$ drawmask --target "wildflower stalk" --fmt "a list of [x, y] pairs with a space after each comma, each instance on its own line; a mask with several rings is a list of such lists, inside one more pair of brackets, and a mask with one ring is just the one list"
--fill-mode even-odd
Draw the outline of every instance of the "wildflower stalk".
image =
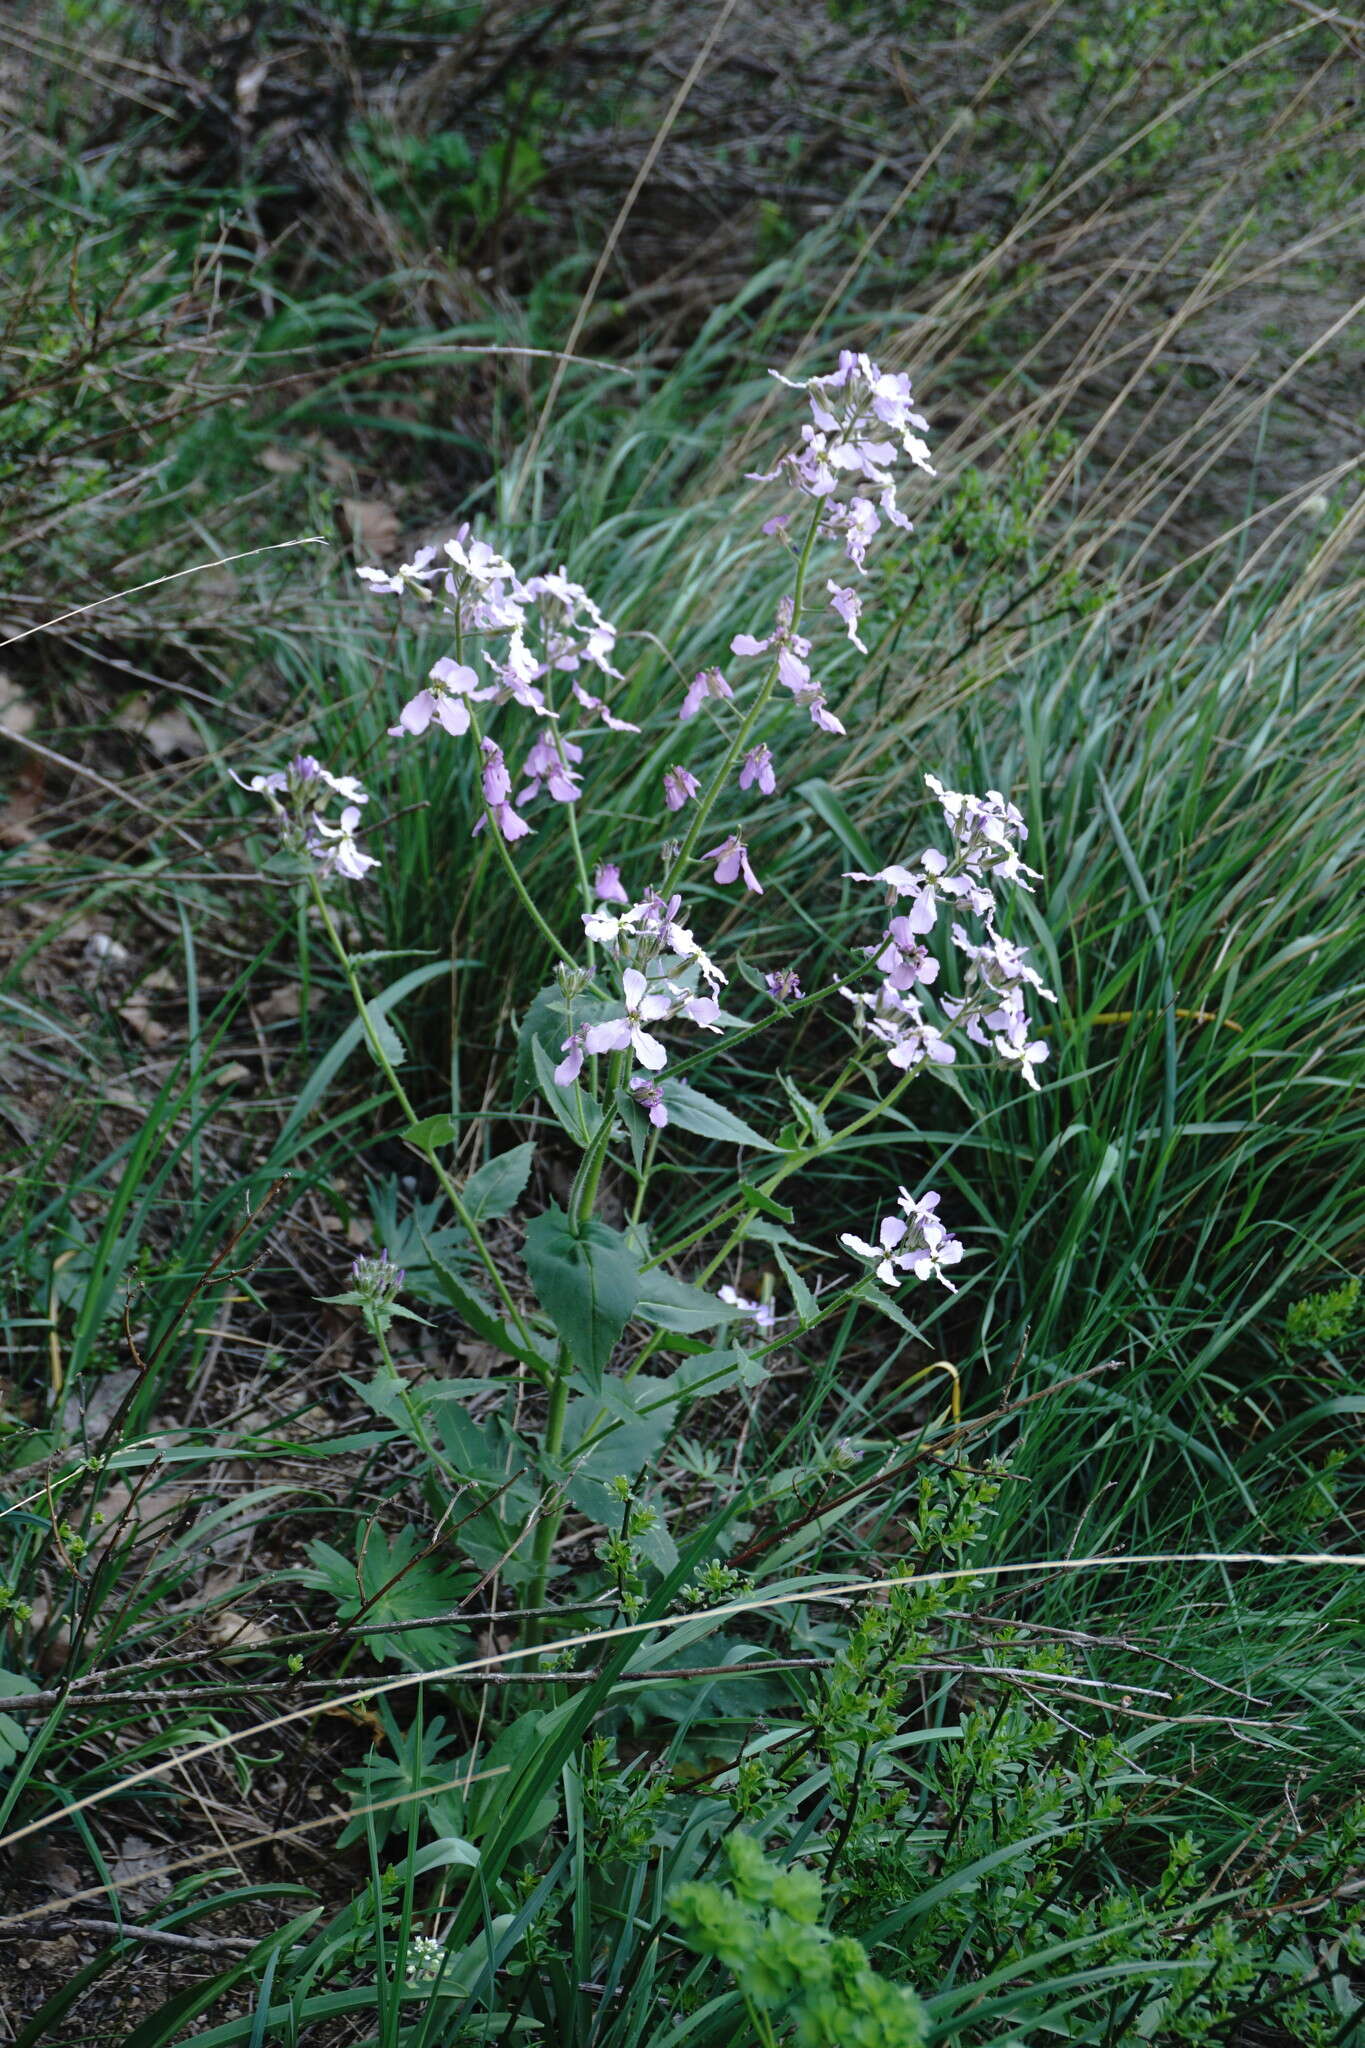
[[[570, 1226], [577, 1234], [591, 1218], [614, 1124], [614, 1100], [627, 1066], [626, 1055], [612, 1053], [608, 1065], [602, 1121], [579, 1166], [569, 1201]], [[544, 1479], [540, 1516], [536, 1526], [532, 1554], [533, 1574], [526, 1604], [532, 1608], [543, 1607], [552, 1551], [563, 1517], [563, 1501], [551, 1502], [555, 1483], [548, 1476]], [[563, 1343], [557, 1350], [542, 1446], [546, 1463], [553, 1464], [561, 1456], [572, 1364]]]
[[[502, 864], [523, 907], [554, 953], [565, 964], [576, 969], [578, 962], [553, 932], [531, 897], [519, 872], [490, 807], [485, 799], [483, 805], [484, 815], [488, 831]], [[477, 717], [471, 712], [471, 730], [476, 741], [481, 747], [483, 736]]]
[[[309, 885], [315, 906], [348, 985], [369, 1050], [383, 1074], [395, 1102], [411, 1126], [418, 1121], [417, 1114], [376, 1031], [365, 996], [316, 874], [309, 874]], [[429, 1146], [416, 1146], [429, 1163], [459, 1223], [464, 1228], [509, 1321], [528, 1352], [534, 1349], [532, 1334], [511, 1295], [453, 1179]], [[543, 1369], [539, 1372], [543, 1382], [548, 1378]]]
[[[780, 664], [775, 657], [770, 672], [741, 721], [716, 773], [697, 801], [690, 824], [663, 884], [661, 893], [668, 897], [678, 876], [692, 858], [710, 813], [735, 768], [776, 689], [780, 674]], [[818, 503], [813, 512], [799, 559], [793, 589], [790, 631], [795, 632], [801, 617], [807, 571], [822, 516], [822, 508]]]

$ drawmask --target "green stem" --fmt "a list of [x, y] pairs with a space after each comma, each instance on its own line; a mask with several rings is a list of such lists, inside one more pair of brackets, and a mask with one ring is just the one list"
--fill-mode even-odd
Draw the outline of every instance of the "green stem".
[[[540, 1516], [536, 1524], [532, 1553], [532, 1576], [526, 1604], [531, 1610], [544, 1607], [553, 1547], [563, 1519], [563, 1501], [555, 1501], [555, 1481], [547, 1474], [543, 1474]], [[542, 1443], [543, 1454], [547, 1464], [558, 1460], [562, 1452], [571, 1366], [565, 1350], [561, 1345], [557, 1358]], [[528, 1624], [527, 1641], [538, 1645], [543, 1633], [541, 1616], [533, 1615]]]
[[[410, 1126], [419, 1120], [374, 1026], [369, 1007], [343, 941], [333, 919], [315, 873], [309, 879], [313, 900], [346, 980], [372, 1057], [382, 1072], [393, 1097]], [[451, 1176], [428, 1146], [414, 1147], [427, 1160], [486, 1273], [505, 1312], [527, 1351], [534, 1352], [532, 1333], [508, 1291], [474, 1220]]]
[[[482, 798], [485, 823], [496, 852], [523, 907], [554, 953], [569, 966], [576, 967], [579, 963], [566, 949], [550, 927], [532, 899], [519, 872], [490, 807]], [[477, 716], [470, 708], [470, 729], [481, 753], [484, 738]]]

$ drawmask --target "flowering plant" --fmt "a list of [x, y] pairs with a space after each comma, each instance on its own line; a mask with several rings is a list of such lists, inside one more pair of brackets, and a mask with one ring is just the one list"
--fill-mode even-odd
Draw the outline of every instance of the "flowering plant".
[[[706, 862], [714, 886], [765, 893], [751, 847], [780, 783], [784, 736], [793, 717], [835, 739], [846, 727], [817, 671], [831, 631], [864, 648], [861, 590], [830, 574], [813, 602], [811, 569], [821, 545], [836, 547], [860, 579], [880, 532], [910, 527], [897, 498], [906, 470], [933, 474], [908, 378], [844, 351], [833, 374], [800, 382], [811, 417], [762, 482], [781, 482], [795, 499], [762, 529], [792, 560], [792, 583], [766, 629], [731, 636], [736, 668], [706, 667], [656, 716], [691, 734], [714, 728], [715, 748], [668, 764], [659, 789], [660, 821], [678, 820], [653, 876], [628, 886], [623, 856], [588, 869], [576, 815], [601, 753], [641, 730], [620, 711], [617, 629], [565, 570], [527, 577], [467, 527], [393, 572], [360, 571], [375, 596], [418, 602], [449, 626], [450, 645], [388, 728], [397, 745], [467, 747], [477, 763], [475, 834], [486, 833], [517, 903], [556, 971], [521, 1023], [522, 1070], [579, 1154], [568, 1198], [527, 1223], [519, 1269], [493, 1251], [485, 1224], [516, 1207], [529, 1177], [534, 1146], [521, 1144], [459, 1185], [441, 1157], [456, 1136], [450, 1116], [418, 1118], [328, 904], [336, 881], [362, 882], [375, 864], [354, 839], [365, 791], [306, 757], [245, 784], [270, 802], [288, 848], [305, 856], [307, 887], [348, 979], [369, 1049], [466, 1239], [465, 1257], [436, 1261], [444, 1293], [477, 1333], [540, 1385], [546, 1398], [533, 1460], [540, 1493], [507, 1568], [525, 1572], [533, 1609], [543, 1600], [565, 1502], [607, 1510], [583, 1483], [593, 1456], [645, 1387], [661, 1406], [752, 1379], [771, 1352], [859, 1299], [882, 1303], [907, 1278], [951, 1287], [968, 1251], [939, 1215], [940, 1193], [902, 1189], [870, 1241], [846, 1232], [840, 1242], [862, 1270], [844, 1284], [809, 1283], [797, 1273], [779, 1187], [884, 1115], [915, 1079], [981, 1054], [1036, 1087], [1047, 1044], [1036, 1035], [1029, 1005], [1054, 995], [1000, 923], [1013, 890], [1032, 890], [1024, 817], [1001, 791], [965, 795], [925, 777], [945, 828], [915, 859], [848, 876], [868, 889], [881, 928], [848, 949], [846, 977], [806, 994], [794, 967], [764, 977], [771, 1008], [755, 1023], [726, 1010], [727, 971], [696, 937], [683, 892]], [[817, 1104], [791, 1093], [798, 1120], [770, 1139], [693, 1085], [692, 1071], [737, 1036], [779, 1030], [797, 1008], [851, 1009], [847, 1064]], [[654, 1246], [648, 1204], [660, 1146], [682, 1131], [730, 1144], [766, 1162], [678, 1245]], [[518, 868], [517, 843], [543, 830], [562, 835], [579, 881], [581, 929], [571, 939], [553, 929]], [[748, 1238], [769, 1245], [791, 1293], [790, 1306], [710, 1285]], [[368, 1321], [387, 1325], [397, 1285], [390, 1267], [365, 1276]], [[871, 1108], [831, 1125], [854, 1078], [874, 1083], [882, 1060], [892, 1070]], [[607, 1161], [634, 1192], [624, 1228], [600, 1213]], [[676, 1348], [691, 1372], [646, 1381], [647, 1360]], [[706, 1262], [685, 1279], [674, 1262], [705, 1241]], [[627, 1369], [613, 1372], [626, 1331], [643, 1329]], [[940, 944], [962, 963], [951, 994]], [[322, 815], [332, 796], [345, 803], [336, 826]], [[710, 1352], [697, 1339], [728, 1332]]]

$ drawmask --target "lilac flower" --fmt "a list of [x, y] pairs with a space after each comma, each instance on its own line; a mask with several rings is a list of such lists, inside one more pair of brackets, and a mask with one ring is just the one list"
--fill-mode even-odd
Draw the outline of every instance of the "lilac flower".
[[775, 650], [780, 680], [785, 687], [795, 692], [805, 689], [811, 682], [810, 668], [805, 658], [810, 653], [810, 641], [793, 630], [794, 601], [788, 595], [779, 602], [774, 630], [767, 638], [761, 640], [750, 634], [738, 634], [731, 641], [732, 652], [747, 658]]
[[510, 637], [506, 658], [501, 663], [491, 662], [490, 669], [496, 679], [496, 686], [488, 693], [500, 703], [512, 699], [541, 716], [549, 716], [544, 693], [537, 687], [536, 678], [545, 671], [537, 664], [520, 631], [514, 631]]
[[718, 1298], [747, 1318], [751, 1318], [761, 1335], [769, 1338], [773, 1333], [776, 1321], [776, 1311], [774, 1303], [744, 1297], [732, 1286], [725, 1284], [717, 1290]]
[[784, 1003], [803, 999], [803, 992], [797, 971], [793, 967], [766, 973], [764, 979], [769, 994], [773, 999]]
[[771, 752], [767, 745], [761, 743], [746, 753], [740, 772], [740, 786], [743, 791], [756, 782], [761, 792], [768, 795], [775, 794], [776, 785]]
[[733, 691], [720, 670], [715, 667], [699, 671], [686, 691], [679, 713], [679, 720], [686, 723], [697, 714], [705, 700], [709, 698], [719, 700], [729, 700], [733, 698]]
[[562, 1042], [561, 1049], [565, 1056], [553, 1071], [553, 1078], [558, 1086], [567, 1087], [577, 1080], [583, 1066], [585, 1054], [585, 1031], [580, 1027]]
[[417, 552], [411, 563], [403, 565], [393, 573], [370, 567], [359, 567], [356, 572], [375, 594], [402, 595], [405, 590], [412, 589], [430, 603], [432, 593], [425, 587], [442, 573], [439, 564], [434, 566], [436, 551], [434, 547], [424, 547]]
[[619, 868], [614, 863], [602, 863], [596, 869], [593, 881], [593, 894], [597, 900], [628, 905], [629, 897], [622, 883]]
[[567, 738], [558, 738], [549, 726], [542, 728], [527, 756], [521, 772], [528, 780], [517, 796], [518, 804], [526, 804], [539, 795], [543, 785], [554, 800], [565, 803], [575, 802], [581, 793], [572, 767], [583, 759], [583, 749]]
[[461, 736], [468, 731], [471, 723], [469, 701], [486, 701], [495, 694], [492, 690], [481, 686], [475, 670], [442, 656], [429, 672], [428, 685], [409, 700], [400, 713], [398, 723], [388, 729], [391, 736], [421, 735], [435, 718], [451, 736]]
[[563, 567], [557, 572], [530, 578], [522, 588], [523, 597], [535, 603], [540, 611], [547, 656], [546, 669], [575, 672], [585, 660], [610, 677], [620, 675], [610, 662], [617, 636], [617, 628], [608, 622], [583, 587], [571, 581]]
[[511, 564], [483, 541], [471, 539], [471, 529], [466, 523], [458, 529], [456, 535], [444, 543], [444, 552], [459, 574], [474, 584], [487, 585], [504, 581], [515, 581], [516, 573]]
[[887, 1059], [906, 1072], [926, 1063], [941, 1065], [953, 1064], [957, 1051], [927, 1017], [917, 997], [896, 988], [889, 980], [883, 980], [873, 992], [856, 991], [843, 987], [840, 992], [855, 1006], [862, 1027], [888, 1047]]
[[341, 811], [338, 824], [333, 826], [319, 815], [314, 816], [308, 829], [307, 846], [326, 873], [334, 870], [349, 880], [362, 880], [369, 871], [380, 864], [377, 859], [364, 853], [359, 846], [354, 834], [362, 816], [357, 805], [348, 805]]
[[348, 803], [364, 805], [369, 799], [367, 793], [355, 777], [335, 777], [312, 755], [299, 755], [292, 758], [285, 770], [260, 773], [245, 779], [229, 771], [238, 785], [250, 791], [274, 796], [289, 792], [306, 808], [314, 808], [325, 790], [339, 796]]
[[868, 650], [857, 632], [863, 599], [851, 586], [840, 586], [834, 579], [828, 579], [826, 588], [831, 594], [831, 607], [844, 622], [848, 636], [853, 645], [866, 655]]
[[872, 1245], [850, 1233], [841, 1233], [840, 1241], [858, 1256], [874, 1261], [876, 1276], [888, 1287], [898, 1287], [902, 1274], [909, 1272], [921, 1280], [936, 1276], [951, 1292], [956, 1289], [942, 1268], [961, 1262], [964, 1246], [950, 1235], [935, 1213], [941, 1197], [932, 1191], [916, 1202], [903, 1187], [899, 1191], [899, 1205], [904, 1214], [885, 1217], [879, 1225], [877, 1243]]
[[881, 881], [896, 898], [912, 898], [911, 909], [902, 921], [911, 937], [923, 936], [933, 929], [937, 913], [937, 899], [932, 879], [922, 872], [912, 871], [900, 865], [894, 864], [871, 874], [860, 871], [843, 871], [845, 878], [866, 882]]
[[818, 686], [812, 686], [806, 690], [796, 693], [796, 701], [808, 709], [811, 721], [825, 732], [836, 735], [845, 735], [846, 728], [836, 715], [829, 711], [823, 692]]
[[699, 794], [700, 784], [696, 777], [684, 767], [674, 764], [665, 770], [663, 778], [664, 799], [669, 810], [675, 812], [683, 808], [688, 801], [693, 799]]
[[682, 1014], [700, 1028], [718, 1033], [721, 1029], [719, 1004], [713, 995], [701, 996], [693, 994], [676, 983], [669, 983], [670, 988]]
[[586, 937], [609, 948], [617, 958], [645, 962], [660, 953], [670, 953], [695, 966], [713, 991], [724, 985], [726, 978], [697, 943], [690, 929], [678, 920], [683, 901], [677, 893], [665, 900], [651, 887], [640, 902], [625, 909], [620, 915], [602, 909], [582, 914]]
[[1026, 876], [1037, 878], [1037, 872], [1021, 863], [1016, 848], [1029, 836], [1021, 812], [997, 790], [989, 790], [984, 798], [945, 789], [937, 778], [926, 773], [925, 781], [940, 803], [954, 836], [955, 865], [977, 875], [984, 869], [993, 878], [1016, 882], [1027, 890]]
[[667, 1055], [664, 1047], [645, 1027], [670, 1015], [673, 1008], [672, 994], [665, 989], [651, 988], [645, 976], [633, 967], [623, 971], [624, 1015], [586, 1026], [582, 1041], [590, 1054], [631, 1050], [641, 1066], [656, 1072], [665, 1065]]
[[602, 699], [592, 694], [575, 678], [571, 684], [573, 696], [590, 717], [597, 716], [611, 731], [639, 733], [639, 725], [615, 716]]
[[909, 916], [901, 916], [891, 919], [881, 947], [866, 947], [865, 952], [892, 987], [899, 991], [907, 990], [919, 983], [930, 984], [936, 979], [940, 970], [940, 963], [920, 941], [916, 927]]
[[834, 373], [798, 382], [775, 373], [784, 384], [807, 392], [813, 421], [802, 426], [800, 446], [784, 455], [764, 481], [783, 473], [796, 488], [822, 505], [820, 532], [827, 537], [842, 537], [849, 559], [862, 571], [868, 545], [883, 521], [908, 530], [910, 522], [896, 504], [895, 466], [901, 454], [930, 475], [934, 473], [922, 435], [928, 424], [912, 407], [909, 378], [882, 371], [864, 355], [842, 350]]
[[647, 1075], [637, 1074], [630, 1081], [630, 1092], [639, 1108], [645, 1112], [651, 1125], [656, 1129], [662, 1129], [668, 1126], [669, 1117], [661, 1085], [649, 1079]]
[[[482, 740], [484, 763], [481, 773], [484, 801], [497, 829], [505, 841], [513, 841], [529, 834], [532, 829], [510, 805], [511, 783], [502, 750], [490, 739]], [[475, 834], [483, 829], [485, 820], [481, 818], [474, 827]]]
[[732, 834], [718, 846], [703, 854], [701, 858], [716, 861], [715, 880], [725, 886], [734, 882], [742, 874], [746, 889], [753, 893], [764, 893], [762, 887], [753, 871], [748, 859], [746, 843], [738, 835]]
[[[380, 862], [361, 850], [355, 835], [368, 794], [354, 777], [335, 777], [311, 755], [295, 755], [284, 770], [262, 772], [245, 779], [231, 771], [238, 785], [266, 798], [277, 821], [282, 842], [289, 851], [311, 857], [324, 877], [337, 873], [350, 880], [360, 880]], [[345, 800], [337, 825], [329, 823], [322, 812], [333, 794]]]

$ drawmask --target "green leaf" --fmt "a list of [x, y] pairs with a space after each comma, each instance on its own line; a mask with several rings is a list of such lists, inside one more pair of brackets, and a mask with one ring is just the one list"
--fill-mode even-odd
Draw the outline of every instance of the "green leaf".
[[781, 1149], [765, 1138], [732, 1112], [683, 1081], [665, 1078], [662, 1082], [663, 1098], [672, 1123], [693, 1133], [766, 1152], [776, 1152]]
[[782, 1224], [791, 1225], [794, 1221], [794, 1210], [779, 1202], [764, 1190], [746, 1181], [741, 1181], [739, 1192], [747, 1207]]
[[518, 1048], [513, 1082], [511, 1107], [516, 1108], [540, 1085], [533, 1050], [538, 1043], [545, 1052], [552, 1054], [551, 1065], [555, 1064], [560, 1045], [568, 1034], [563, 993], [556, 983], [551, 985], [536, 994], [524, 1014], [518, 1034]]
[[773, 1245], [774, 1256], [787, 1282], [799, 1320], [805, 1326], [819, 1319], [820, 1311], [817, 1299], [797, 1271], [782, 1244], [774, 1240]]
[[620, 1234], [596, 1218], [589, 1219], [576, 1234], [563, 1211], [554, 1206], [529, 1223], [522, 1254], [537, 1295], [572, 1358], [592, 1388], [599, 1388], [614, 1348], [639, 1299], [641, 1280], [636, 1257]]
[[426, 1151], [430, 1151], [454, 1143], [457, 1134], [452, 1118], [443, 1113], [418, 1121], [401, 1133], [404, 1141]]
[[[465, 1825], [468, 1836], [476, 1840], [503, 1819], [514, 1792], [535, 1781], [542, 1754], [544, 1725], [561, 1711], [555, 1708], [549, 1714], [533, 1711], [518, 1718], [502, 1731], [485, 1755], [475, 1759]], [[551, 1782], [518, 1820], [510, 1847], [544, 1830], [553, 1820], [559, 1808], [558, 1786]]]
[[[394, 1027], [375, 1003], [371, 1002], [365, 1005], [365, 1016], [374, 1039], [391, 1065], [397, 1067], [406, 1061], [406, 1050]], [[367, 1049], [371, 1049], [371, 1056], [376, 1057], [367, 1035]]]
[[666, 1331], [684, 1334], [705, 1330], [735, 1320], [741, 1311], [721, 1301], [714, 1295], [655, 1267], [639, 1275], [639, 1296], [636, 1312], [641, 1318]]
[[831, 1133], [827, 1122], [819, 1108], [805, 1096], [785, 1074], [779, 1073], [778, 1078], [802, 1126], [817, 1143], [826, 1144], [831, 1141]]
[[[8, 1768], [28, 1746], [29, 1736], [27, 1729], [15, 1717], [0, 1714], [0, 1768]], [[26, 1697], [39, 1689], [35, 1683], [25, 1676], [0, 1669], [0, 1699]]]
[[496, 1348], [540, 1371], [549, 1361], [546, 1355], [524, 1343], [484, 1298], [473, 1290], [461, 1274], [443, 1258], [435, 1240], [422, 1233], [422, 1240], [436, 1287], [448, 1302], [456, 1308], [473, 1331]]
[[[320, 1538], [308, 1545], [309, 1568], [298, 1574], [304, 1583], [326, 1590], [338, 1602], [338, 1618], [343, 1621], [357, 1616], [363, 1607], [366, 1624], [411, 1620], [452, 1610], [473, 1583], [468, 1573], [456, 1573], [429, 1554], [411, 1526], [389, 1538], [377, 1523], [370, 1523], [360, 1538], [355, 1564]], [[456, 1662], [467, 1653], [471, 1640], [467, 1631], [445, 1622], [440, 1627], [365, 1634], [366, 1653], [398, 1661], [412, 1670], [435, 1670]]]
[[798, 785], [797, 793], [808, 806], [835, 835], [844, 850], [863, 872], [875, 872], [879, 864], [876, 856], [865, 837], [849, 816], [841, 800], [831, 785], [823, 779], [815, 778]]
[[535, 1153], [535, 1144], [528, 1142], [490, 1160], [470, 1177], [462, 1191], [463, 1202], [474, 1222], [492, 1221], [506, 1215], [516, 1204], [528, 1182]]
[[559, 1123], [581, 1148], [586, 1149], [601, 1122], [601, 1113], [596, 1104], [589, 1101], [576, 1081], [563, 1089], [554, 1078], [554, 1062], [537, 1038], [531, 1042], [532, 1059], [543, 1099]]

